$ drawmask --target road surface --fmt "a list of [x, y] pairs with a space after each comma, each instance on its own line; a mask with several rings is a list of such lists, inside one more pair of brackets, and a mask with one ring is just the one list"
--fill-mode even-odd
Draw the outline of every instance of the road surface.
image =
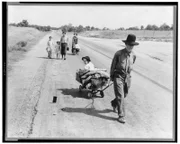
[[[137, 58], [132, 75], [132, 85], [128, 96], [125, 100], [126, 118], [126, 124], [117, 123], [117, 114], [112, 111], [110, 102], [114, 97], [113, 86], [106, 89], [104, 98], [95, 98], [92, 109], [92, 100], [87, 98], [87, 91], [78, 92], [79, 83], [75, 79], [75, 74], [78, 69], [84, 66], [81, 59], [84, 56], [89, 55], [97, 68], [105, 68], [109, 70], [114, 53], [118, 50], [123, 48], [124, 44], [119, 40], [114, 40], [79, 37], [79, 44], [82, 49], [79, 55], [73, 56], [69, 50], [67, 60], [47, 59], [47, 54], [45, 50], [49, 35], [46, 35], [43, 39], [26, 54], [25, 58], [19, 62], [14, 66], [14, 70], [8, 73], [7, 108], [7, 138], [18, 138], [71, 139], [109, 139], [113, 140], [117, 139], [121, 140], [124, 139], [133, 140], [137, 139], [148, 140], [159, 140], [164, 139], [169, 140], [173, 138], [173, 119], [173, 104], [174, 100], [173, 93], [173, 83], [172, 79], [173, 69], [173, 48], [172, 43], [154, 42], [140, 42], [140, 45], [134, 48]], [[60, 34], [52, 31], [51, 35], [55, 41], [59, 40]], [[53, 103], [53, 96], [57, 96], [57, 101]]]

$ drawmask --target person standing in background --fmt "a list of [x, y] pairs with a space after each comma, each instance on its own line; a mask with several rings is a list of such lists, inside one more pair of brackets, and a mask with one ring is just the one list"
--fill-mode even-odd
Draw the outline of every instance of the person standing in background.
[[62, 59], [66, 60], [66, 54], [68, 46], [69, 40], [67, 36], [66, 37], [66, 32], [61, 33], [63, 34], [60, 40], [61, 50]]
[[74, 33], [74, 35], [72, 39], [72, 51], [73, 53], [73, 48], [75, 48], [75, 45], [78, 44], [78, 40], [77, 33]]
[[53, 39], [52, 41], [52, 36], [49, 36], [49, 39], [47, 43], [47, 48], [46, 48], [48, 55], [48, 56], [51, 60], [52, 56], [52, 51], [54, 44]]
[[56, 42], [55, 51], [56, 57], [57, 59], [60, 58], [60, 54], [61, 50], [60, 43], [59, 41]]

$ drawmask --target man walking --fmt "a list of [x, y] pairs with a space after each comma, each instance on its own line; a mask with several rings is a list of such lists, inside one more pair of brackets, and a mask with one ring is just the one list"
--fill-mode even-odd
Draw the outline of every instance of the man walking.
[[63, 34], [60, 40], [61, 47], [61, 51], [62, 59], [64, 58], [65, 61], [66, 59], [66, 55], [68, 44], [69, 41], [67, 35], [66, 37], [66, 32], [61, 33]]
[[114, 85], [115, 99], [111, 101], [111, 105], [112, 105], [114, 111], [115, 111], [117, 107], [118, 112], [118, 116], [119, 116], [117, 120], [121, 123], [125, 123], [125, 115], [124, 102], [124, 98], [127, 96], [129, 88], [130, 88], [131, 80], [131, 76], [130, 74], [132, 70], [132, 67], [135, 61], [136, 57], [136, 56], [132, 50], [135, 45], [139, 45], [139, 43], [135, 42], [136, 38], [136, 36], [132, 34], [129, 34], [126, 40], [123, 40], [126, 46], [125, 48], [116, 52], [115, 54], [111, 65], [110, 74], [111, 79], [114, 83]]
[[73, 53], [73, 48], [75, 48], [75, 45], [78, 44], [78, 40], [77, 33], [74, 33], [74, 35], [72, 39], [72, 51]]

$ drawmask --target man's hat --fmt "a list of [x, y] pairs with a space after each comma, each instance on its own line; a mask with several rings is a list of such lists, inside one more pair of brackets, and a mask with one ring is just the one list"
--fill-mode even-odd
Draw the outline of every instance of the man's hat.
[[128, 35], [126, 40], [121, 40], [126, 44], [128, 44], [132, 46], [137, 45], [139, 45], [139, 43], [134, 41], [136, 40], [136, 36], [132, 34], [130, 34]]
[[89, 56], [86, 56], [81, 58], [83, 59], [81, 60], [86, 59], [87, 61], [91, 61]]

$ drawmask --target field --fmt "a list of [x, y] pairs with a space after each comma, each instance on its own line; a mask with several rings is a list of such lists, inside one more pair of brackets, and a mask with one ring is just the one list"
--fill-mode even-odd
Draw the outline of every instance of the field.
[[137, 36], [137, 40], [150, 41], [159, 41], [168, 42], [172, 42], [173, 38], [173, 32], [171, 31], [158, 31], [142, 30], [128, 30], [124, 31], [118, 30], [108, 30], [104, 31], [87, 31], [83, 33], [81, 33], [82, 36], [91, 37], [101, 38], [114, 39], [126, 39], [127, 35], [130, 34], [135, 34]]
[[45, 35], [48, 33], [46, 32], [41, 32], [33, 28], [21, 27], [17, 27], [9, 26], [8, 29], [8, 45], [7, 49], [8, 65], [8, 71], [12, 69], [12, 65], [16, 62], [23, 58], [24, 53], [25, 53], [34, 45]]

